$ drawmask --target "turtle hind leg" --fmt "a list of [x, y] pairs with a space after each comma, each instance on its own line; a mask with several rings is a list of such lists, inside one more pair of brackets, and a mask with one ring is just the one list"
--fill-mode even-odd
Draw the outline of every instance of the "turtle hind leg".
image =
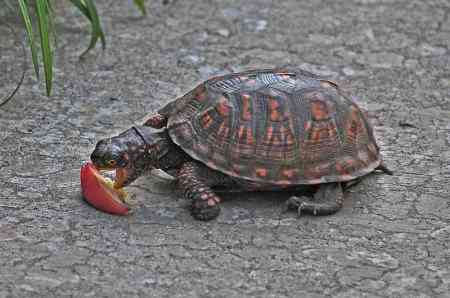
[[329, 215], [334, 213], [341, 209], [343, 202], [343, 191], [341, 183], [327, 183], [320, 185], [313, 198], [311, 198], [304, 196], [299, 197], [293, 196], [288, 199], [286, 203], [287, 209], [297, 209], [299, 217], [303, 212], [309, 213], [313, 215], [319, 216], [324, 215]]
[[158, 113], [152, 115], [146, 120], [145, 121], [143, 125], [145, 126], [149, 126], [153, 128], [159, 129], [165, 127], [166, 127], [168, 119], [167, 117]]

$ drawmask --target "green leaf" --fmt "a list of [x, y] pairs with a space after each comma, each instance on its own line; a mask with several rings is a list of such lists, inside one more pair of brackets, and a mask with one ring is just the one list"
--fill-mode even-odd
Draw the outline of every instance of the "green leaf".
[[47, 0], [48, 10], [49, 28], [50, 30], [48, 35], [52, 37], [54, 44], [54, 48], [57, 48], [57, 35], [55, 29], [55, 24], [54, 26], [55, 20], [55, 12], [52, 5], [51, 1], [49, 1]]
[[94, 48], [99, 38], [100, 38], [102, 44], [102, 48], [105, 49], [106, 44], [104, 34], [100, 24], [100, 22], [95, 4], [92, 0], [70, 0], [71, 3], [78, 8], [83, 15], [90, 21], [91, 25], [91, 39], [87, 49], [80, 55], [81, 58], [86, 54], [93, 48]]
[[49, 33], [52, 30], [49, 26], [49, 8], [47, 0], [35, 0], [36, 8], [36, 12], [38, 23], [40, 36], [42, 56], [43, 61], [45, 78], [47, 95], [49, 96], [51, 94], [52, 84], [53, 59], [53, 55], [50, 44]]
[[27, 35], [28, 43], [30, 47], [32, 59], [32, 61], [37, 78], [39, 78], [39, 62], [37, 54], [37, 51], [35, 43], [33, 30], [31, 22], [31, 20], [25, 0], [18, 0], [20, 8], [21, 15], [23, 19], [25, 26]]
[[88, 9], [86, 7], [82, 1], [78, 0], [69, 0], [72, 4], [78, 8], [82, 14], [86, 16], [89, 20], [90, 21], [91, 21], [91, 17], [90, 17]]
[[144, 0], [134, 0], [134, 4], [136, 5], [143, 15], [146, 15], [145, 2]]
[[91, 0], [84, 0], [85, 3], [91, 17], [92, 29], [95, 33], [100, 39], [102, 44], [102, 48], [105, 49], [106, 44], [105, 39], [105, 37], [101, 27], [99, 18], [96, 7], [93, 1]]

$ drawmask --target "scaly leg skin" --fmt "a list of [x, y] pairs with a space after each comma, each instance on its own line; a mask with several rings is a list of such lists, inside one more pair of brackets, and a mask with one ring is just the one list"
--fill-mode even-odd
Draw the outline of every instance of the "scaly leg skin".
[[221, 200], [214, 192], [210, 186], [223, 185], [230, 179], [224, 175], [207, 167], [199, 162], [192, 161], [190, 162], [186, 162], [180, 169], [177, 174], [178, 182], [178, 188], [182, 191], [185, 198], [192, 200], [192, 206], [191, 213], [195, 219], [206, 221], [216, 218], [220, 212], [219, 204]]
[[341, 183], [328, 183], [324, 184], [321, 184], [315, 194], [313, 199], [303, 196], [299, 197], [293, 196], [287, 200], [286, 205], [287, 209], [297, 209], [298, 215], [299, 216], [304, 212], [306, 212], [317, 216], [324, 215], [329, 215], [334, 213], [341, 209], [343, 202], [343, 192], [342, 188]]
[[145, 121], [143, 125], [145, 126], [149, 126], [158, 129], [165, 127], [167, 124], [167, 117], [158, 113], [151, 116], [150, 117], [150, 118]]

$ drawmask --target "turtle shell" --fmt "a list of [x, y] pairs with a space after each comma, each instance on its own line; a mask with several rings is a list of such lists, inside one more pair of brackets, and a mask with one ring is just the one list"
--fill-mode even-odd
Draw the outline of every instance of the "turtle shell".
[[168, 115], [168, 128], [171, 139], [193, 158], [204, 163], [209, 167], [234, 177], [278, 185], [315, 184], [350, 180], [369, 173], [379, 166], [381, 158], [371, 127], [360, 108], [343, 94], [334, 82], [319, 79], [304, 71], [274, 70], [256, 70], [212, 78], [199, 85], [189, 93], [173, 102], [159, 112]]

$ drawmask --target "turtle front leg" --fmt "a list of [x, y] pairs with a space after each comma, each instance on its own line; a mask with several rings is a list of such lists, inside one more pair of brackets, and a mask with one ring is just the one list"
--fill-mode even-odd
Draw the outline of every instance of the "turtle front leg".
[[183, 164], [177, 174], [178, 182], [178, 186], [183, 193], [185, 198], [192, 200], [192, 206], [191, 213], [195, 219], [207, 221], [216, 218], [220, 212], [219, 204], [221, 200], [210, 187], [218, 184], [218, 180], [220, 180], [222, 174], [215, 171], [198, 162], [192, 161]]
[[343, 191], [341, 183], [327, 183], [325, 184], [321, 184], [318, 189], [314, 195], [313, 199], [303, 196], [299, 197], [293, 196], [287, 200], [286, 204], [288, 209], [296, 208], [299, 216], [304, 212], [319, 216], [322, 215], [329, 215], [334, 213], [338, 211], [342, 207], [344, 198]]
[[155, 114], [151, 116], [146, 120], [145, 121], [143, 125], [145, 126], [149, 126], [158, 129], [165, 127], [166, 127], [168, 119], [167, 117], [158, 113]]

